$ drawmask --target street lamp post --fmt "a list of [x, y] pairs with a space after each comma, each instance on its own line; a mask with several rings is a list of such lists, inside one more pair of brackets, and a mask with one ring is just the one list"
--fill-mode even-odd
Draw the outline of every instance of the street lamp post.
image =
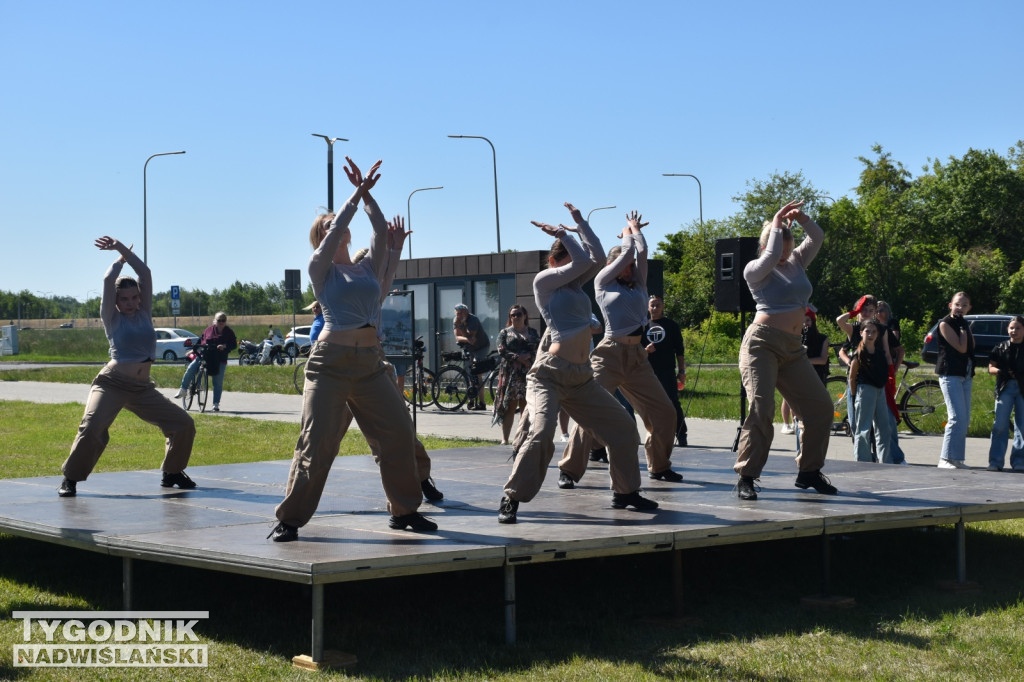
[[[38, 291], [38, 290], [34, 292], [38, 294], [45, 300], [53, 296], [53, 293], [49, 291]], [[42, 305], [43, 313], [43, 321], [44, 329], [48, 328], [47, 327], [47, 312], [46, 305], [44, 304]]]
[[702, 187], [699, 179], [695, 175], [686, 173], [663, 173], [663, 176], [670, 177], [691, 177], [697, 182], [699, 194], [699, 213], [701, 226], [703, 226], [702, 205]]
[[338, 137], [333, 138], [320, 134], [312, 134], [313, 136], [323, 138], [328, 145], [327, 164], [328, 211], [333, 213], [333, 144], [337, 141], [347, 142], [347, 139]]
[[[411, 199], [414, 194], [421, 191], [436, 190], [444, 189], [442, 185], [437, 187], [431, 187], [415, 189], [409, 195], [407, 201], [407, 230], [411, 232], [412, 228], [411, 215]], [[408, 258], [412, 260], [412, 239], [410, 234], [408, 238], [409, 250], [409, 254]]]
[[498, 189], [496, 163], [496, 152], [493, 143], [487, 138], [482, 136], [466, 135], [449, 135], [448, 138], [463, 139], [481, 139], [485, 141], [491, 146], [494, 171], [495, 205], [497, 245], [497, 252], [501, 253], [500, 238], [500, 224], [498, 202]]
[[148, 157], [144, 165], [144, 259], [144, 263], [148, 264], [148, 236], [147, 213], [147, 171], [148, 163], [154, 158], [160, 156], [185, 154], [186, 152], [183, 150], [181, 151], [154, 154]]
[[589, 224], [590, 220], [590, 216], [591, 216], [593, 212], [601, 210], [615, 209], [617, 207], [615, 206], [609, 206], [605, 207], [601, 207], [592, 209], [587, 215], [587, 221]]

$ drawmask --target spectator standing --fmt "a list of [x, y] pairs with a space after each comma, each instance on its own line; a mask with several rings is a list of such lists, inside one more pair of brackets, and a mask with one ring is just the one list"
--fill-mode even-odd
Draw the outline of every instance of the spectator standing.
[[[490, 341], [479, 319], [471, 313], [465, 304], [459, 303], [454, 307], [455, 315], [453, 321], [453, 327], [455, 338], [460, 347], [470, 352], [474, 362], [481, 362], [489, 355]], [[483, 374], [475, 375], [476, 381], [476, 399], [466, 408], [472, 410], [485, 410], [486, 406], [483, 393]]]
[[1001, 471], [1005, 462], [1011, 411], [1013, 415], [1014, 436], [1010, 454], [1010, 466], [1014, 472], [1024, 472], [1024, 398], [1019, 381], [1024, 377], [1024, 317], [1017, 315], [1009, 322], [1008, 332], [1010, 339], [997, 345], [989, 355], [988, 373], [996, 375], [995, 404], [995, 417], [990, 436], [990, 445], [987, 471]]
[[684, 414], [680, 404], [680, 392], [685, 390], [686, 374], [685, 347], [680, 327], [676, 322], [664, 316], [664, 299], [658, 295], [651, 295], [648, 302], [650, 321], [646, 332], [648, 359], [659, 382], [662, 386], [674, 407], [676, 419], [676, 444], [681, 447], [687, 447], [687, 427]]

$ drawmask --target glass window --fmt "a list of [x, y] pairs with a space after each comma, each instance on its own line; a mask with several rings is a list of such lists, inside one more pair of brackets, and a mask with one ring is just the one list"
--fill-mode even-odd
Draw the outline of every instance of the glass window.
[[497, 334], [504, 326], [505, 318], [502, 314], [501, 309], [499, 282], [495, 279], [485, 281], [476, 281], [472, 283], [473, 299], [471, 306], [471, 312], [478, 317], [491, 342], [491, 350], [495, 349], [497, 345]]

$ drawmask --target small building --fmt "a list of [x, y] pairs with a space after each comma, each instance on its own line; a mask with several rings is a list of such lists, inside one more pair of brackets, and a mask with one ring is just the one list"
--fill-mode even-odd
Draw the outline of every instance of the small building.
[[[535, 275], [547, 266], [548, 250], [538, 250], [403, 260], [398, 266], [393, 287], [413, 293], [414, 336], [422, 336], [427, 346], [426, 366], [434, 368], [440, 366], [440, 352], [457, 350], [452, 327], [455, 304], [465, 303], [473, 314], [479, 318], [495, 349], [498, 332], [507, 325], [508, 309], [515, 304], [523, 305], [529, 313], [529, 324], [542, 333], [545, 327], [534, 300], [532, 285]], [[661, 260], [649, 260], [648, 288], [651, 293], [661, 294], [663, 290], [663, 272]], [[584, 287], [591, 298], [594, 312], [600, 317], [591, 282]]]

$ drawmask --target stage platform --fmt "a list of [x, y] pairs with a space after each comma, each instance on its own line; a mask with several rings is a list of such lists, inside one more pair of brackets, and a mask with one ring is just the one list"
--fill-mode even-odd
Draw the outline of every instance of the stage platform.
[[557, 470], [553, 465], [537, 499], [520, 506], [517, 525], [498, 524], [497, 508], [510, 467], [508, 447], [491, 446], [431, 452], [434, 480], [446, 498], [438, 504], [424, 503], [420, 511], [437, 522], [440, 530], [427, 534], [390, 530], [377, 467], [369, 455], [337, 458], [318, 511], [294, 543], [277, 544], [265, 539], [274, 524], [273, 509], [282, 498], [289, 465], [287, 460], [247, 464], [189, 467], [188, 472], [200, 487], [190, 491], [160, 488], [158, 470], [100, 473], [79, 484], [77, 498], [58, 498], [60, 476], [0, 480], [0, 532], [122, 557], [124, 569], [124, 609], [132, 609], [132, 561], [138, 559], [308, 584], [313, 587], [311, 659], [319, 662], [323, 654], [323, 586], [329, 583], [490, 567], [504, 567], [506, 642], [515, 641], [515, 569], [531, 563], [673, 550], [677, 604], [681, 599], [681, 549], [800, 537], [944, 524], [957, 526], [956, 578], [966, 583], [964, 523], [1024, 516], [1024, 476], [969, 470], [942, 470], [931, 467], [879, 465], [829, 460], [825, 470], [841, 494], [828, 497], [794, 488], [796, 468], [791, 456], [772, 455], [761, 478], [759, 500], [746, 503], [735, 496], [732, 452], [676, 449], [673, 467], [686, 477], [679, 485], [649, 480], [643, 472], [645, 494], [661, 505], [653, 512], [612, 509], [606, 464], [595, 463], [574, 491], [557, 489]]

